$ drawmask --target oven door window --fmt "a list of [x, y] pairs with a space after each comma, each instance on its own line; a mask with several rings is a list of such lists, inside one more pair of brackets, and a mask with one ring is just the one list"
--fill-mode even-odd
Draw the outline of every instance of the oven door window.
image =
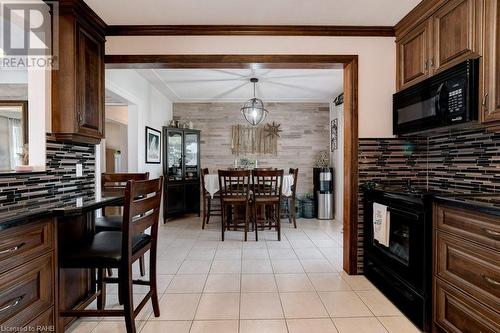
[[394, 222], [396, 223], [391, 223], [389, 243], [389, 247], [388, 250], [395, 259], [399, 261], [403, 264], [409, 266], [410, 237], [410, 229], [408, 224], [403, 224], [399, 222]]
[[398, 210], [390, 209], [391, 218], [390, 219], [390, 225], [389, 246], [387, 247], [379, 244], [377, 240], [373, 239], [373, 244], [391, 258], [404, 266], [410, 266], [410, 247], [415, 235], [412, 235], [413, 230], [412, 225], [414, 223], [413, 216], [408, 214], [408, 215]]

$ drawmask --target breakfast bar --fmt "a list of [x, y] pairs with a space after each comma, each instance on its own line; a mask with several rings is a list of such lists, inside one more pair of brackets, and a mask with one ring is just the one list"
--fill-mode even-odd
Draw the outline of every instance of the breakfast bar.
[[0, 215], [0, 291], [1, 299], [0, 320], [2, 328], [14, 327], [31, 331], [63, 332], [65, 327], [76, 318], [59, 318], [58, 314], [61, 309], [72, 307], [85, 306], [91, 303], [96, 297], [94, 280], [94, 274], [89, 270], [72, 269], [68, 270], [58, 269], [58, 254], [71, 244], [83, 241], [94, 234], [95, 211], [108, 206], [121, 205], [123, 196], [102, 198], [79, 198], [64, 202], [57, 202], [49, 207], [27, 207], [21, 212], [8, 212]]

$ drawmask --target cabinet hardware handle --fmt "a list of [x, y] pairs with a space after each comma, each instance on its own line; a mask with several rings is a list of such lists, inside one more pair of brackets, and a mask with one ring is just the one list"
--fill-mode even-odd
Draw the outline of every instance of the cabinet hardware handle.
[[434, 55], [431, 59], [431, 67], [435, 68], [434, 67]]
[[500, 237], [500, 232], [495, 231], [487, 228], [483, 228], [483, 229], [486, 233], [494, 238]]
[[426, 60], [425, 63], [424, 69], [427, 71], [429, 66], [429, 60]]
[[81, 112], [79, 112], [78, 115], [78, 124], [80, 127], [83, 123], [83, 116]]
[[16, 298], [11, 301], [10, 304], [8, 304], [0, 308], [0, 313], [5, 311], [16, 306], [21, 302], [24, 297], [24, 295]]
[[25, 243], [22, 243], [18, 245], [8, 249], [1, 251], [0, 250], [0, 254], [4, 254], [14, 252], [19, 250], [19, 249], [25, 245]]
[[482, 104], [483, 108], [487, 111], [487, 102], [489, 94], [487, 91], [484, 95]]
[[483, 273], [482, 272], [481, 276], [485, 281], [492, 285], [499, 286], [500, 286], [500, 282], [497, 281], [487, 276]]

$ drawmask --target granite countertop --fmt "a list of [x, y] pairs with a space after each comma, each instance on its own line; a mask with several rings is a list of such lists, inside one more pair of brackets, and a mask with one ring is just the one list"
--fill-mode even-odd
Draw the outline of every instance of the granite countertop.
[[500, 194], [438, 194], [433, 197], [435, 201], [463, 208], [470, 208], [486, 213], [494, 215], [500, 217]]
[[39, 206], [27, 207], [14, 211], [0, 214], [0, 230], [4, 230], [15, 226], [24, 224], [34, 220], [49, 217], [59, 217], [76, 216], [86, 212], [96, 210], [107, 206], [120, 205], [123, 201], [123, 197], [117, 196], [100, 198], [90, 197], [73, 199], [69, 201], [59, 202], [54, 202], [51, 206], [37, 207]]

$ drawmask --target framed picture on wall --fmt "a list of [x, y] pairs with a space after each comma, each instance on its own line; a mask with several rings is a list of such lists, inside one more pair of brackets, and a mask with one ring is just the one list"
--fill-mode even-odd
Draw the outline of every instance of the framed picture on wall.
[[336, 118], [332, 120], [331, 121], [331, 150], [333, 153], [333, 151], [338, 149], [338, 119]]
[[149, 127], [146, 127], [146, 136], [145, 145], [146, 145], [145, 149], [146, 157], [145, 162], [149, 164], [161, 164], [161, 132]]

